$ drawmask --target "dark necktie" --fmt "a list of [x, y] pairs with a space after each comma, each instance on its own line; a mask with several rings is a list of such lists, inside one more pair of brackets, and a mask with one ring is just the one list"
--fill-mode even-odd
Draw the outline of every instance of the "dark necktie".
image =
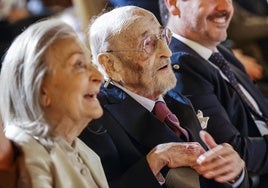
[[179, 121], [175, 115], [170, 111], [165, 103], [161, 101], [157, 101], [155, 104], [153, 111], [153, 112], [160, 121], [164, 122], [180, 137], [186, 140], [187, 141], [189, 141], [189, 137], [188, 133], [185, 129], [181, 127]]
[[218, 67], [220, 68], [220, 69], [225, 75], [229, 80], [230, 83], [239, 95], [241, 98], [247, 105], [254, 114], [254, 115], [258, 114], [258, 113], [255, 108], [245, 95], [239, 86], [238, 82], [228, 63], [225, 59], [220, 53], [216, 52], [217, 53], [213, 53], [209, 59], [209, 61], [210, 61]]

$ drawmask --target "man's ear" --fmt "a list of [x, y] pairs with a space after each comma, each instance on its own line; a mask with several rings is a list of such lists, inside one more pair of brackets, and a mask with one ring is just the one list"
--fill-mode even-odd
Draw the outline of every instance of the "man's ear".
[[178, 0], [165, 0], [165, 4], [166, 4], [168, 11], [169, 9], [170, 14], [175, 15], [180, 15], [180, 9], [178, 8], [179, 2]]
[[114, 61], [112, 56], [110, 55], [112, 54], [106, 53], [102, 53], [98, 55], [98, 61], [100, 65], [101, 65], [108, 76], [110, 76], [112, 73], [114, 69], [113, 65], [113, 61]]
[[120, 82], [119, 81], [121, 80], [120, 69], [120, 65], [118, 58], [113, 55], [114, 54], [108, 53], [102, 53], [98, 55], [98, 61], [100, 65], [101, 65], [108, 76], [108, 77], [114, 81]]

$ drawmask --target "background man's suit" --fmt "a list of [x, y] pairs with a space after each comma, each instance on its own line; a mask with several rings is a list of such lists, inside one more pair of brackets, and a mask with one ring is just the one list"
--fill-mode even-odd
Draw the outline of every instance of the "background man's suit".
[[[120, 89], [110, 84], [108, 89], [103, 89], [99, 95], [99, 99], [104, 110], [104, 115], [98, 120], [94, 121], [85, 129], [80, 138], [100, 156], [110, 187], [123, 188], [135, 188], [139, 187], [154, 188], [161, 187], [157, 180], [151, 172], [145, 157], [147, 153], [157, 145], [162, 143], [173, 142], [182, 142], [168, 126], [160, 121], [150, 112], [123, 91]], [[201, 128], [191, 106], [182, 103], [185, 99], [175, 93], [172, 97], [166, 97], [165, 100], [167, 104], [180, 120], [182, 126], [187, 125], [186, 128], [190, 134], [191, 139], [202, 144], [198, 134]], [[203, 187], [219, 188], [223, 186], [211, 181], [200, 178], [202, 185], [207, 184]], [[166, 174], [168, 169], [164, 169], [161, 173]], [[207, 185], [208, 181], [211, 184]]]
[[[173, 37], [170, 47], [173, 53], [172, 58], [171, 58], [174, 70], [178, 81], [176, 87], [171, 91], [178, 93], [182, 93], [188, 97], [196, 110], [201, 109], [205, 116], [209, 116], [207, 131], [213, 136], [218, 143], [229, 142], [245, 161], [247, 165], [248, 170], [255, 173], [268, 173], [268, 159], [267, 155], [268, 149], [268, 136], [261, 137], [261, 135], [252, 117], [248, 108], [228, 82], [223, 79], [217, 69], [213, 67], [204, 59], [192, 49]], [[221, 46], [218, 46], [218, 49], [231, 64], [231, 68], [239, 82], [240, 82], [255, 99], [264, 115], [268, 118], [268, 105], [267, 101], [247, 75], [242, 65], [228, 50]], [[243, 137], [257, 137], [259, 138], [245, 138]], [[180, 69], [175, 69], [178, 65], [179, 65]]]

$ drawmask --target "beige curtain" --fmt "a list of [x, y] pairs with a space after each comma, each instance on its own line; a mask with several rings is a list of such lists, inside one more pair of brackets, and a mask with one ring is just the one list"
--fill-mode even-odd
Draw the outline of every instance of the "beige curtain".
[[[82, 29], [86, 37], [87, 37], [87, 33], [88, 27], [90, 20], [93, 16], [97, 15], [104, 9], [106, 5], [108, 0], [72, 0], [76, 13], [81, 24]], [[87, 43], [88, 45], [88, 42]]]

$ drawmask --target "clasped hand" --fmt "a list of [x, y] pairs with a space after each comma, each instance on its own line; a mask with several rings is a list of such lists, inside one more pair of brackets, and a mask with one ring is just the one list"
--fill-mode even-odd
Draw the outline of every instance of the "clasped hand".
[[151, 169], [154, 175], [157, 175], [164, 166], [171, 168], [183, 167], [187, 166], [195, 169], [198, 173], [206, 178], [215, 180], [222, 183], [223, 182], [233, 181], [236, 177], [240, 175], [245, 165], [244, 161], [240, 157], [237, 152], [233, 149], [231, 145], [224, 143], [219, 145], [215, 143], [214, 139], [205, 131], [201, 131], [200, 135], [202, 139], [209, 149], [208, 151], [205, 151], [203, 147], [199, 143], [195, 142], [175, 143], [167, 143], [158, 145], [154, 148], [147, 154], [146, 158]]

